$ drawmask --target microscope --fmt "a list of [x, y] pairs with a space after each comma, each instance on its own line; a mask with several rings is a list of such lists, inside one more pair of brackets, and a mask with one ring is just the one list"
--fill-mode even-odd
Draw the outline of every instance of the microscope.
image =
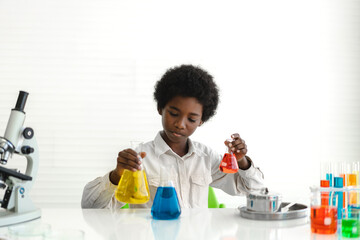
[[0, 213], [0, 227], [8, 225], [20, 223], [40, 218], [41, 212], [39, 208], [36, 208], [29, 196], [29, 193], [37, 175], [39, 160], [38, 148], [33, 129], [28, 127], [24, 128], [25, 114], [24, 109], [28, 94], [29, 93], [20, 90], [15, 108], [11, 110], [10, 118], [9, 118], [5, 132], [4, 137], [0, 137], [0, 163], [4, 166], [14, 153], [26, 157], [27, 161], [25, 174], [13, 169], [10, 169], [0, 166], [0, 189], [6, 189], [2, 201], [0, 201], [1, 206]]

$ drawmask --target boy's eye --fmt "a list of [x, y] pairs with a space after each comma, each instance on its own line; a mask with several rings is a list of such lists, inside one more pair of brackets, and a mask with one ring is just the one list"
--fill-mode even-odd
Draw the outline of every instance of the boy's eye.
[[174, 113], [169, 111], [169, 114], [172, 116], [177, 116], [179, 114]]
[[196, 120], [189, 118], [187, 119], [191, 122], [196, 122]]

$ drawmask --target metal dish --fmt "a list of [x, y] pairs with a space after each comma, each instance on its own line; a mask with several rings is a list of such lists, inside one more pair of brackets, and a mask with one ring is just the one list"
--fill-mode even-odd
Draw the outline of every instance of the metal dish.
[[308, 216], [308, 207], [305, 205], [297, 203], [290, 207], [288, 211], [286, 212], [281, 213], [281, 207], [284, 207], [290, 203], [288, 202], [283, 202], [277, 212], [257, 212], [249, 210], [248, 209], [247, 207], [239, 207], [241, 217], [249, 219], [258, 220], [285, 220], [296, 219], [306, 217]]
[[247, 197], [247, 210], [252, 211], [259, 212], [272, 213], [278, 211], [278, 210], [281, 205], [282, 200], [282, 196], [280, 194], [276, 193], [269, 193], [266, 188], [262, 193], [258, 194], [248, 194]]

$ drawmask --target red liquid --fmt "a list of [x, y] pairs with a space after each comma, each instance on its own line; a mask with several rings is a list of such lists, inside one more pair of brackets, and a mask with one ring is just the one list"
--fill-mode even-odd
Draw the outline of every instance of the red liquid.
[[[327, 192], [322, 192], [321, 195], [321, 205], [329, 205], [329, 193]], [[329, 180], [320, 180], [320, 186], [323, 187], [329, 187], [330, 185]]]
[[[346, 185], [345, 178], [346, 180], [345, 175], [346, 174], [338, 174], [340, 175], [338, 176], [343, 178], [343, 187], [347, 186]], [[343, 209], [345, 206], [345, 191], [343, 194]]]
[[239, 168], [237, 162], [237, 160], [234, 154], [232, 153], [225, 153], [223, 158], [219, 166], [220, 170], [225, 173], [235, 173], [237, 172]]
[[336, 233], [337, 229], [337, 209], [336, 207], [324, 206], [319, 206], [315, 207], [311, 207], [311, 217], [310, 215], [311, 223], [311, 230], [313, 233], [324, 234], [332, 234]]

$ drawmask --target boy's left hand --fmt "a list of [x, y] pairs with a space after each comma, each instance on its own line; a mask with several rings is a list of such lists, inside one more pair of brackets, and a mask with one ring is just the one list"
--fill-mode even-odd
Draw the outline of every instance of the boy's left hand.
[[245, 157], [245, 156], [247, 152], [247, 145], [246, 145], [244, 140], [239, 137], [241, 136], [237, 133], [235, 133], [231, 135], [232, 141], [230, 142], [226, 140], [224, 143], [235, 155], [238, 162], [240, 168], [242, 169], [246, 169], [249, 167], [249, 163]]

